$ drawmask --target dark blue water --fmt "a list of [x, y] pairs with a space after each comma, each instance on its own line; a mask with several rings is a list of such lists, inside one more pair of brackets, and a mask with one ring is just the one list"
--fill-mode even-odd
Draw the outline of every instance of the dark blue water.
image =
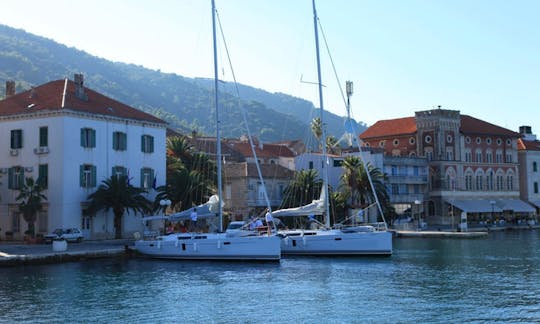
[[85, 262], [0, 269], [0, 322], [15, 322], [170, 323], [200, 322], [210, 323], [267, 322], [344, 323], [376, 322], [381, 323], [451, 323], [474, 322], [479, 323], [540, 322], [540, 231], [490, 233], [489, 238], [469, 240], [400, 238], [394, 240], [394, 256], [387, 258], [284, 258], [279, 264], [265, 263], [228, 263], [144, 260], [98, 260]]

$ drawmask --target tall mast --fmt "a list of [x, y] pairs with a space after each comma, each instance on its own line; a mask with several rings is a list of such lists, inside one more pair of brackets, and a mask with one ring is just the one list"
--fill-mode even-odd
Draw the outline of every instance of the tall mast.
[[215, 2], [216, 1], [212, 0], [212, 16], [213, 38], [214, 71], [215, 108], [216, 126], [216, 145], [217, 179], [218, 193], [219, 201], [218, 205], [219, 227], [219, 231], [222, 232], [223, 230], [222, 203], [222, 171], [221, 150], [220, 127], [220, 119], [218, 99], [218, 65], [217, 56], [216, 33], [216, 13]]
[[322, 155], [323, 159], [322, 164], [323, 188], [324, 195], [325, 199], [325, 211], [326, 215], [325, 220], [325, 225], [330, 228], [329, 198], [328, 191], [328, 177], [327, 162], [326, 139], [326, 135], [325, 124], [323, 118], [323, 110], [324, 112], [323, 104], [322, 81], [321, 75], [320, 60], [319, 46], [318, 29], [318, 20], [315, 3], [315, 0], [312, 0], [314, 21], [315, 40], [317, 65], [318, 81], [320, 109], [320, 116], [322, 131], [321, 143], [322, 149]]

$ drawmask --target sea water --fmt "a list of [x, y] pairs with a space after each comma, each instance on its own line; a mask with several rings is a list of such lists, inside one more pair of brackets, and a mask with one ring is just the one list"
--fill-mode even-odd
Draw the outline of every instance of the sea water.
[[450, 239], [394, 238], [394, 255], [385, 258], [363, 257], [287, 257], [276, 263], [169, 261], [142, 259], [112, 260], [108, 259], [50, 265], [7, 268], [0, 269], [0, 322], [85, 323], [350, 323], [459, 323], [468, 322], [483, 323], [540, 322], [540, 231], [520, 231], [493, 232], [483, 239]]

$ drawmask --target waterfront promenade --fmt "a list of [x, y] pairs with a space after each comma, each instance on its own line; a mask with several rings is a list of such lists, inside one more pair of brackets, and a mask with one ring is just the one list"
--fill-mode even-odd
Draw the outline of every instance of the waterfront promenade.
[[112, 257], [116, 257], [126, 255], [126, 246], [133, 245], [133, 239], [122, 239], [120, 240], [84, 241], [80, 243], [68, 243], [68, 247], [66, 251], [53, 251], [52, 244], [26, 244], [23, 242], [0, 241], [0, 266], [6, 266], [51, 263], [74, 261], [97, 258]]

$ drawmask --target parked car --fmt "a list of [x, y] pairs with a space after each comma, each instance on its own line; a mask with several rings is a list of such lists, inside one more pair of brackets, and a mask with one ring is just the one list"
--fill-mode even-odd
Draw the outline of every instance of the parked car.
[[83, 239], [83, 234], [81, 230], [77, 228], [71, 228], [67, 229], [57, 229], [55, 230], [51, 233], [44, 236], [44, 240], [46, 243], [50, 243], [55, 239], [64, 239], [69, 242], [81, 242]]

